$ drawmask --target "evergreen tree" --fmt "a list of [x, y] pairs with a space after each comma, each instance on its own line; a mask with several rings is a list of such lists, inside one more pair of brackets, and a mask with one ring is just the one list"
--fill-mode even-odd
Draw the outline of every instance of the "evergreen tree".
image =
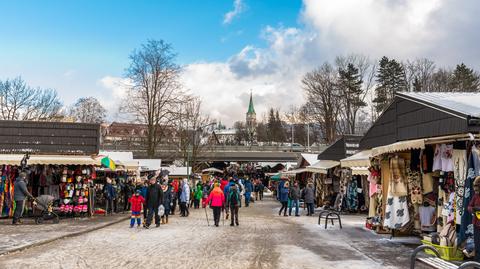
[[356, 119], [358, 110], [362, 107], [368, 105], [362, 100], [363, 94], [362, 83], [363, 83], [358, 69], [350, 62], [345, 69], [339, 68], [339, 88], [342, 96], [341, 100], [343, 108], [342, 112], [344, 120], [347, 125], [347, 132], [353, 134], [356, 130]]
[[375, 90], [375, 99], [373, 100], [377, 114], [380, 114], [389, 104], [393, 99], [396, 92], [405, 91], [407, 90], [407, 85], [406, 80], [405, 71], [402, 65], [393, 59], [389, 60], [385, 55], [379, 62], [379, 68], [376, 81], [378, 85]]
[[463, 63], [457, 66], [453, 73], [452, 84], [452, 90], [458, 92], [478, 92], [480, 89], [480, 79], [478, 74], [474, 70], [469, 68]]

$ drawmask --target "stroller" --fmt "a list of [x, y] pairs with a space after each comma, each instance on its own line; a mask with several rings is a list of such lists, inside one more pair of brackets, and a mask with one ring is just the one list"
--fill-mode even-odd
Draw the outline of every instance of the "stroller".
[[55, 199], [53, 196], [47, 195], [41, 195], [35, 199], [36, 205], [34, 205], [33, 212], [36, 224], [40, 224], [47, 220], [52, 220], [55, 224], [59, 223], [59, 215], [53, 211], [53, 204]]

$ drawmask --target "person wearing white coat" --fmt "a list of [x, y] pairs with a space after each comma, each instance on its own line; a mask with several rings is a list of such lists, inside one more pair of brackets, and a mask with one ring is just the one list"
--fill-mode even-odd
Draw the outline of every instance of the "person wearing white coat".
[[187, 217], [189, 214], [188, 206], [190, 199], [190, 188], [188, 184], [188, 179], [184, 178], [186, 179], [183, 179], [183, 183], [181, 189], [180, 199], [181, 217]]

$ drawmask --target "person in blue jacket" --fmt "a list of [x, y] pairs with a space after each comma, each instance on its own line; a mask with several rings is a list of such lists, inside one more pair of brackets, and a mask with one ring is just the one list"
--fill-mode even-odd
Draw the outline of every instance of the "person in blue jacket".
[[279, 215], [281, 215], [283, 210], [284, 210], [284, 216], [288, 216], [287, 213], [288, 204], [289, 194], [289, 182], [287, 181], [283, 184], [283, 188], [279, 188], [279, 201], [281, 202], [282, 206], [279, 212]]
[[251, 194], [253, 191], [253, 185], [250, 179], [247, 178], [245, 181], [244, 185], [245, 191], [244, 196], [245, 194], [245, 206], [248, 207], [249, 207], [250, 200], [251, 198]]

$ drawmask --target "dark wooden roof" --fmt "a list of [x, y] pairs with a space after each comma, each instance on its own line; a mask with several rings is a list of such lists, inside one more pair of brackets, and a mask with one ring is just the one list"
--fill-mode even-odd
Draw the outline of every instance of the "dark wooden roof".
[[359, 146], [359, 142], [363, 136], [353, 135], [345, 135], [332, 144], [322, 152], [318, 155], [318, 160], [330, 160], [339, 161], [354, 154], [358, 151]]
[[360, 149], [368, 149], [393, 143], [400, 141], [466, 133], [470, 132], [477, 133], [480, 131], [480, 124], [470, 116], [458, 113], [442, 107], [429, 103], [422, 99], [417, 99], [406, 94], [404, 95], [400, 93], [396, 95], [393, 101], [367, 132], [360, 143]]
[[23, 121], [0, 121], [0, 153], [5, 154], [29, 152], [39, 154], [85, 155], [98, 154], [100, 143], [100, 124], [94, 124], [75, 123], [59, 122], [45, 122]]

